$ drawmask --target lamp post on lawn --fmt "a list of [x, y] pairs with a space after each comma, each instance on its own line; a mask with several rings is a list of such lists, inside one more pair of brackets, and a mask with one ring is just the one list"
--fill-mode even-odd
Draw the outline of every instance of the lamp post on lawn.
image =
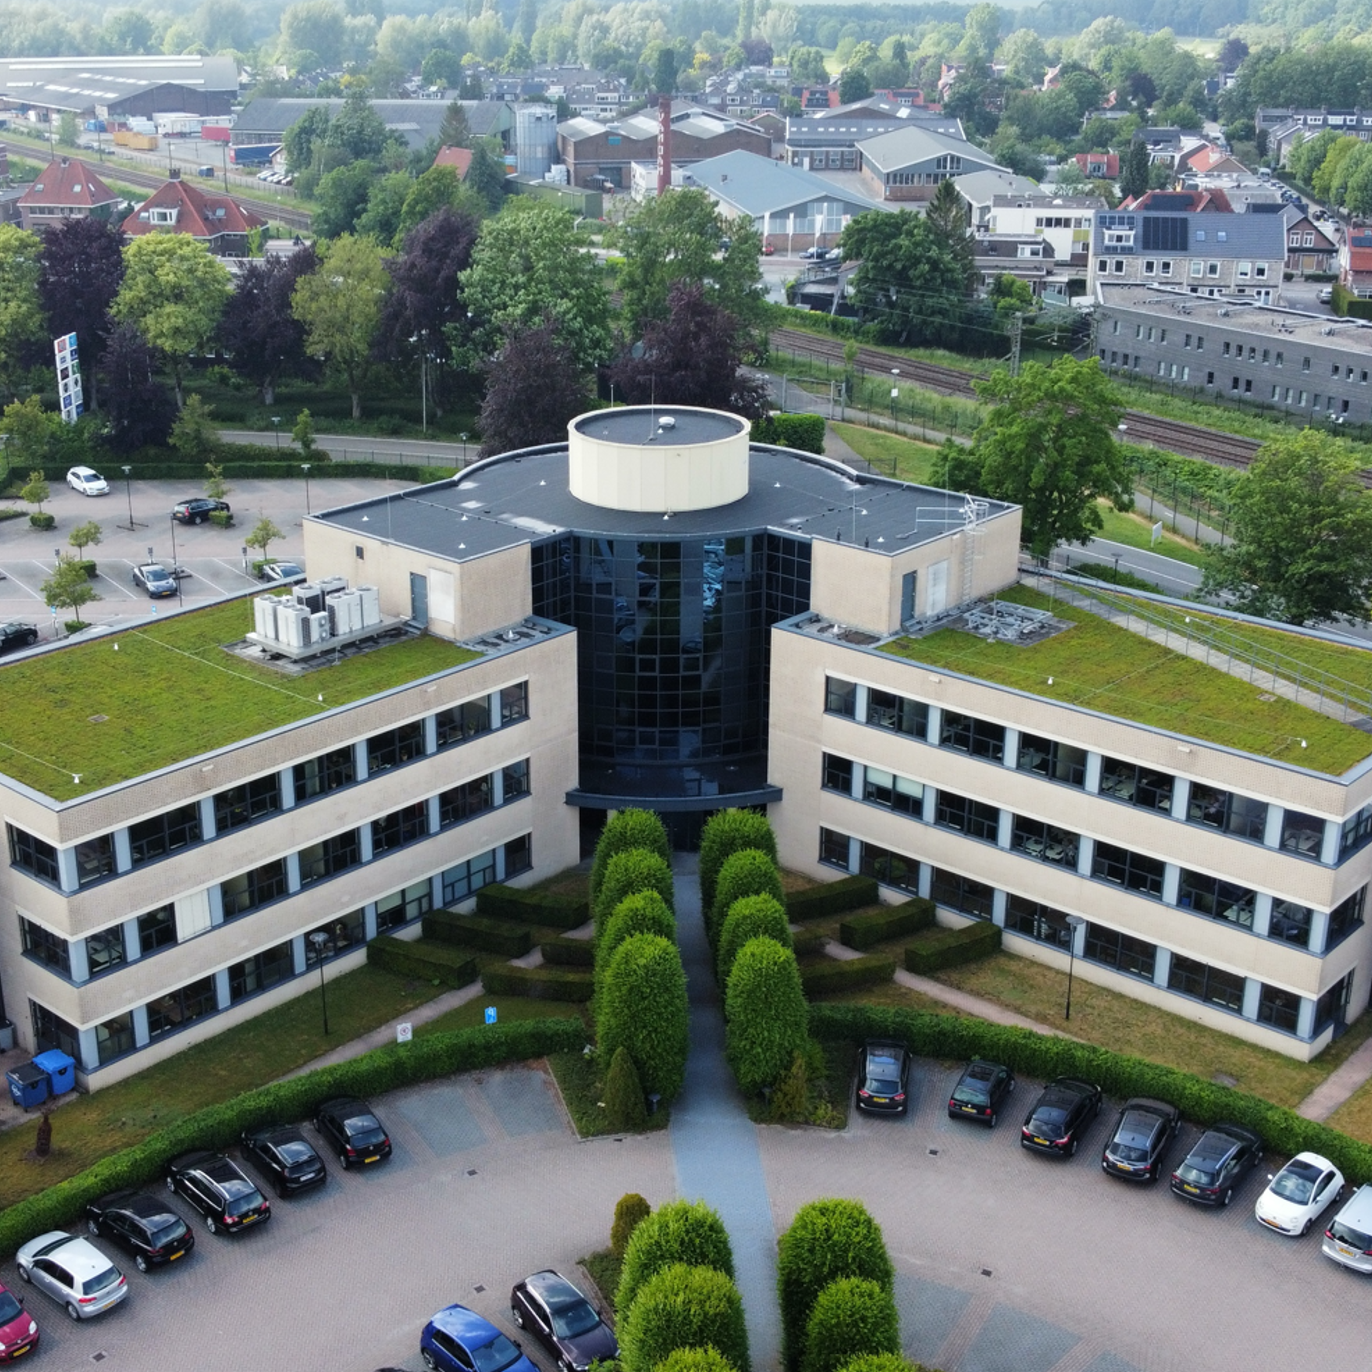
[[1069, 970], [1064, 1020], [1070, 1021], [1075, 949], [1077, 938], [1077, 931], [1087, 922], [1081, 915], [1070, 914], [1065, 917], [1069, 928]]
[[182, 607], [184, 603], [177, 559], [175, 527], [176, 521], [174, 515], [169, 519], [171, 530], [172, 552], [173, 552], [171, 573], [176, 583], [178, 606]]
[[321, 997], [323, 1020], [323, 1032], [325, 1036], [329, 1036], [326, 984], [324, 972], [324, 958], [323, 953], [324, 947], [328, 940], [327, 934], [322, 931], [314, 931], [308, 936], [314, 947], [317, 961], [320, 969], [321, 987]]
[[468, 433], [464, 430], [460, 435], [463, 446], [463, 466], [465, 467], [467, 460], [467, 447]]
[[271, 422], [274, 428], [276, 443], [276, 447], [279, 451], [279, 427], [281, 420], [281, 416], [271, 416]]
[[122, 469], [125, 476], [126, 486], [126, 494], [128, 505], [129, 519], [128, 530], [133, 533], [135, 527], [133, 517], [131, 498], [131, 465], [123, 465]]
[[311, 514], [310, 501], [309, 474], [311, 463], [305, 463], [300, 465], [304, 476], [307, 507], [307, 516]]

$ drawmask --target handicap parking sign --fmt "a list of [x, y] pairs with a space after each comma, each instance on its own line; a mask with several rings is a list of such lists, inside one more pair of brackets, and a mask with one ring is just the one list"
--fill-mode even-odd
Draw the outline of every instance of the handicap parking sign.
[[491, 1006], [487, 1006], [484, 1012], [485, 1024], [492, 1025], [497, 1023], [497, 1007]]

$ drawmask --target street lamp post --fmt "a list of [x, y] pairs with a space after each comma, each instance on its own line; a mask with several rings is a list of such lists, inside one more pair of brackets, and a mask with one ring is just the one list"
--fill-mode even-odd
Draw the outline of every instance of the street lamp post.
[[177, 564], [177, 557], [175, 527], [176, 523], [174, 515], [169, 520], [171, 530], [172, 552], [172, 564], [171, 573], [176, 584], [179, 607], [183, 606], [183, 599], [181, 581]]
[[327, 934], [318, 930], [310, 933], [309, 938], [314, 947], [317, 961], [320, 969], [321, 997], [323, 1025], [323, 1032], [325, 1036], [329, 1036], [329, 1029], [327, 1009], [327, 998], [323, 950], [328, 940]]
[[279, 439], [280, 435], [279, 426], [281, 422], [281, 416], [271, 416], [271, 422], [274, 427], [277, 448], [279, 451]]
[[460, 435], [463, 446], [463, 466], [465, 467], [467, 460], [467, 447], [468, 433], [464, 430]]
[[304, 463], [300, 465], [304, 476], [307, 507], [307, 516], [311, 514], [310, 501], [309, 474], [311, 463]]
[[1069, 969], [1064, 1020], [1070, 1021], [1075, 949], [1078, 929], [1087, 922], [1081, 915], [1070, 914], [1065, 917], [1069, 928]]
[[139, 527], [147, 527], [134, 521], [132, 508], [131, 493], [131, 465], [123, 465], [122, 470], [124, 474], [126, 483], [126, 495], [128, 504], [129, 520], [127, 527], [128, 531], [132, 533]]

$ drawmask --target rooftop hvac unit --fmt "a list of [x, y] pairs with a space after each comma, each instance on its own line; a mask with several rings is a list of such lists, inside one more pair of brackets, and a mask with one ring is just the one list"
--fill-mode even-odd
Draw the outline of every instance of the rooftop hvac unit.
[[336, 592], [346, 591], [348, 584], [346, 578], [340, 576], [321, 577], [315, 584], [326, 597]]
[[313, 644], [321, 643], [330, 637], [330, 616], [325, 612], [319, 612], [309, 615], [310, 641]]
[[381, 613], [379, 603], [379, 589], [373, 585], [361, 585], [357, 589], [362, 611], [362, 621], [363, 627], [372, 627], [381, 623]]
[[303, 647], [306, 643], [308, 612], [302, 607], [293, 603], [277, 605], [276, 613], [277, 640], [291, 647]]
[[276, 613], [279, 602], [277, 597], [267, 596], [258, 596], [254, 602], [254, 616], [255, 632], [261, 637], [271, 640], [277, 640], [279, 636], [277, 629]]
[[296, 587], [293, 594], [295, 603], [306, 608], [311, 613], [323, 612], [324, 608], [325, 593], [317, 584], [308, 582]]

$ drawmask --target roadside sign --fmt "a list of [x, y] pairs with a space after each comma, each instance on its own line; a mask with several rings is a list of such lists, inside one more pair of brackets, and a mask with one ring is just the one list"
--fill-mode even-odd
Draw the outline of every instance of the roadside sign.
[[74, 423], [84, 410], [83, 395], [76, 333], [70, 333], [54, 340], [54, 353], [61, 417], [65, 422]]
[[1158, 521], [1152, 526], [1151, 533], [1151, 544], [1155, 545], [1162, 539], [1164, 525], [1162, 521]]
[[487, 1025], [493, 1025], [497, 1023], [497, 1007], [491, 1006], [487, 1006], [484, 1012], [484, 1020]]
[[406, 1043], [411, 1042], [413, 1037], [412, 1024], [408, 1022], [397, 1024], [396, 1031], [396, 1039], [398, 1043]]

